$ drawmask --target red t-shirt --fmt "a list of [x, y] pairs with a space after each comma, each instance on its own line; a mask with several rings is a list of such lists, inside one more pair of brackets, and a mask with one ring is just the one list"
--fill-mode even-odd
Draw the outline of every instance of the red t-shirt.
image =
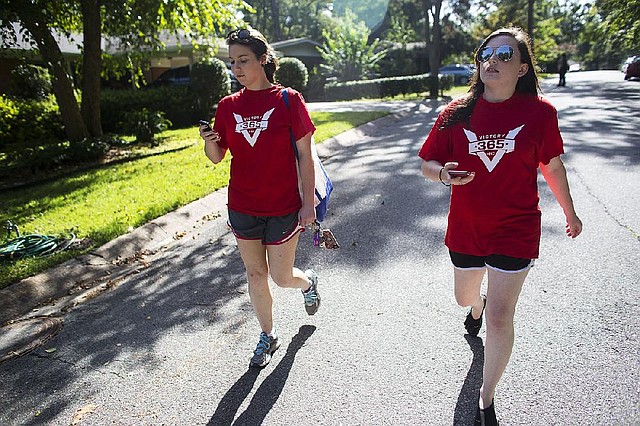
[[228, 193], [228, 207], [234, 211], [255, 216], [280, 216], [298, 211], [301, 207], [295, 157], [289, 131], [291, 127], [296, 140], [315, 130], [302, 95], [289, 87], [289, 110], [284, 102], [281, 91], [283, 87], [278, 85], [268, 89], [257, 91], [252, 91], [245, 88], [224, 98], [219, 102], [215, 117], [214, 129], [220, 134], [219, 146], [224, 149], [228, 148], [232, 155]]
[[547, 101], [542, 98], [516, 92], [510, 99], [499, 103], [490, 103], [480, 97], [474, 109], [469, 122], [461, 122], [442, 130], [438, 129], [445, 115], [450, 112], [451, 105], [442, 111], [418, 154], [423, 160], [435, 160], [443, 164], [449, 161], [459, 162], [458, 170], [475, 171], [475, 179], [466, 185], [452, 187], [445, 245], [452, 251], [479, 256], [498, 254], [529, 259], [538, 257], [541, 228], [541, 216], [537, 183], [537, 170], [540, 163], [545, 164], [563, 153], [563, 143], [559, 130], [556, 109]]

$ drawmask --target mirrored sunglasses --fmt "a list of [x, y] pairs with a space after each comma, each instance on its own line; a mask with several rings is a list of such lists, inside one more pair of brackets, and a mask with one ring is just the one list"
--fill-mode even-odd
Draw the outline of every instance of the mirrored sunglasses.
[[505, 62], [510, 61], [513, 57], [514, 51], [512, 47], [508, 45], [503, 45], [496, 47], [491, 47], [487, 46], [477, 52], [477, 59], [481, 64], [487, 61], [493, 56], [494, 52], [496, 56], [500, 61]]
[[251, 35], [250, 31], [247, 29], [237, 29], [239, 30], [234, 30], [227, 34], [226, 39], [230, 41], [250, 41], [254, 38]]

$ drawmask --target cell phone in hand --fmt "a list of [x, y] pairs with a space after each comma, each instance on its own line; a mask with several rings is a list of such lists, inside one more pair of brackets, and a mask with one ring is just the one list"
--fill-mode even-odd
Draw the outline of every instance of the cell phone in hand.
[[470, 171], [458, 170], [449, 170], [448, 173], [451, 177], [465, 177], [470, 176], [471, 172]]
[[209, 122], [205, 120], [199, 120], [199, 122], [200, 126], [204, 126], [206, 131], [210, 131], [212, 130]]

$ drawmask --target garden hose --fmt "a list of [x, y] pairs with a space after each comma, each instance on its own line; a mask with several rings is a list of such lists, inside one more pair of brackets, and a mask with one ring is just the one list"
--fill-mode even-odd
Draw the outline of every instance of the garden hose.
[[16, 226], [7, 220], [6, 227], [10, 238], [12, 230], [16, 233], [17, 237], [6, 242], [0, 246], [0, 259], [18, 259], [28, 257], [46, 256], [65, 249], [69, 247], [75, 240], [75, 235], [72, 233], [70, 238], [66, 238], [37, 234], [32, 234], [21, 236]]

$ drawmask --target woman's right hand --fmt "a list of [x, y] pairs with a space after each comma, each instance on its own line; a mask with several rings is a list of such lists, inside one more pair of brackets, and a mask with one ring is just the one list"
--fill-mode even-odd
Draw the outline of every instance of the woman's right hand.
[[201, 125], [199, 128], [199, 132], [202, 139], [206, 142], [210, 142], [215, 143], [219, 142], [220, 138], [219, 134], [214, 130], [209, 127], [210, 126]]
[[208, 125], [201, 125], [199, 129], [200, 134], [201, 138], [205, 141], [204, 148], [205, 155], [215, 164], [219, 163], [224, 157], [226, 153], [226, 149], [220, 147], [219, 143], [221, 139], [219, 134]]

